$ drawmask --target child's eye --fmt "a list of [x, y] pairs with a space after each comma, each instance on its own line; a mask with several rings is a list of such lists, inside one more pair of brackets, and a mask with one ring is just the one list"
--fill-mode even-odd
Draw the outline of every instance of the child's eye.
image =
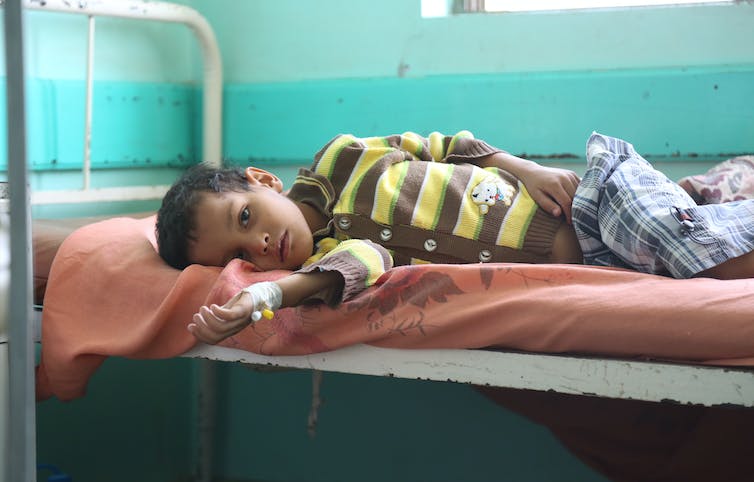
[[244, 207], [240, 213], [239, 217], [239, 221], [241, 225], [241, 226], [245, 227], [248, 225], [250, 218], [250, 212], [248, 208], [249, 207]]

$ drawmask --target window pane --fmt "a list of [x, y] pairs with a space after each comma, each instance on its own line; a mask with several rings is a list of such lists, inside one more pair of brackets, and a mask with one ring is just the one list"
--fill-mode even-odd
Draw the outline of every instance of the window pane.
[[490, 12], [505, 12], [551, 10], [597, 8], [668, 5], [683, 4], [724, 3], [729, 3], [734, 0], [722, 0], [718, 1], [710, 0], [485, 0], [484, 5], [484, 10]]

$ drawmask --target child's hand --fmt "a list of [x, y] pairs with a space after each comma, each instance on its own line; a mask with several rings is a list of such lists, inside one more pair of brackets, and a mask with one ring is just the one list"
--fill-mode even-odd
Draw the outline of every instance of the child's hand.
[[538, 204], [540, 208], [556, 217], [564, 215], [568, 223], [571, 223], [571, 208], [576, 189], [580, 182], [580, 178], [575, 172], [565, 169], [542, 166], [532, 161], [515, 156], [505, 152], [499, 152], [480, 160], [480, 167], [496, 167], [506, 170], [518, 178], [525, 186], [534, 201]]
[[252, 322], [258, 320], [258, 317], [252, 318], [255, 313], [259, 313], [263, 310], [276, 310], [281, 306], [282, 298], [282, 292], [279, 286], [273, 282], [262, 282], [251, 285], [237, 294], [222, 306], [214, 304], [210, 306], [202, 306], [199, 312], [194, 315], [192, 321], [188, 326], [189, 331], [198, 339], [204, 343], [215, 344], [239, 332]]
[[571, 208], [574, 196], [580, 180], [575, 172], [564, 169], [536, 165], [532, 168], [520, 173], [519, 177], [534, 201], [544, 210], [555, 216], [564, 215], [568, 223], [571, 223]]

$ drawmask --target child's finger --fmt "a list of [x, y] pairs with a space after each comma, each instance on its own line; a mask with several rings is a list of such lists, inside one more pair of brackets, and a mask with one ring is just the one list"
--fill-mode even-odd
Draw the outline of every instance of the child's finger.
[[543, 210], [547, 212], [556, 217], [560, 215], [562, 211], [559, 205], [547, 192], [538, 191], [534, 193], [530, 193], [533, 199], [538, 206]]
[[573, 200], [573, 195], [569, 193], [567, 187], [560, 185], [548, 192], [539, 193], [541, 197], [541, 201], [538, 199], [534, 199], [542, 208], [556, 217], [564, 215], [569, 224], [571, 221], [571, 208]]
[[559, 206], [568, 223], [572, 222], [571, 221], [571, 208], [573, 200], [573, 196], [563, 188], [555, 193], [555, 200]]
[[202, 307], [200, 310], [200, 314], [206, 325], [215, 332], [221, 334], [225, 334], [241, 328], [246, 324], [243, 317], [231, 317], [217, 316], [209, 307]]
[[241, 319], [246, 317], [247, 309], [240, 305], [236, 305], [229, 308], [224, 306], [212, 305], [210, 308], [210, 310], [215, 316], [224, 320], [229, 321], [237, 319]]
[[202, 316], [198, 313], [193, 316], [192, 321], [187, 328], [199, 341], [209, 344], [216, 344], [221, 339], [219, 335], [211, 330], [209, 328]]
[[189, 331], [200, 341], [211, 344], [215, 344], [230, 336], [234, 335], [244, 328], [248, 323], [238, 320], [234, 320], [230, 323], [215, 317], [209, 312], [200, 310], [201, 312], [194, 315], [188, 327]]

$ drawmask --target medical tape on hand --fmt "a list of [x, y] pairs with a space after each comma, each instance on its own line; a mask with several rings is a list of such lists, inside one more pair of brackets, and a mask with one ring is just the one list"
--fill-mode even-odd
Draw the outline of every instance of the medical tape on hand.
[[261, 307], [261, 310], [257, 309], [251, 313], [251, 318], [254, 322], [259, 321], [263, 316], [267, 319], [272, 319], [274, 315], [274, 311], [282, 305], [282, 291], [279, 285], [273, 282], [261, 282], [253, 284], [240, 290], [250, 294], [255, 304], [255, 308]]

